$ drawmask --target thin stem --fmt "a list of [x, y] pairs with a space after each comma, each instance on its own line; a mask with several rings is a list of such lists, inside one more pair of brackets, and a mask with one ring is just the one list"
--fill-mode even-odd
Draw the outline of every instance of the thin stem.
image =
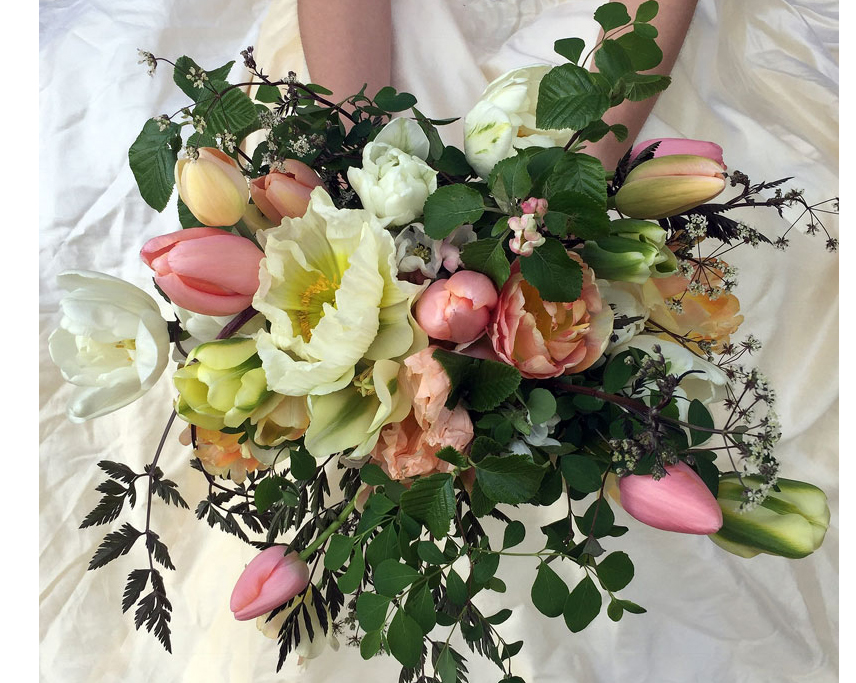
[[[147, 504], [145, 533], [147, 537], [150, 532], [150, 527], [152, 503], [154, 490], [153, 483], [155, 470], [169, 432], [178, 414], [173, 410], [164, 429], [154, 457], [152, 462], [149, 466], [147, 474], [149, 476], [147, 500]], [[154, 571], [152, 552], [149, 548], [149, 559], [150, 571]]]
[[339, 515], [316, 539], [316, 540], [300, 553], [300, 558], [305, 561], [308, 558], [337, 530], [338, 530], [355, 509], [358, 493], [349, 502]]
[[234, 317], [221, 331], [216, 338], [217, 340], [226, 339], [235, 334], [238, 330], [258, 313], [252, 306], [249, 306]]

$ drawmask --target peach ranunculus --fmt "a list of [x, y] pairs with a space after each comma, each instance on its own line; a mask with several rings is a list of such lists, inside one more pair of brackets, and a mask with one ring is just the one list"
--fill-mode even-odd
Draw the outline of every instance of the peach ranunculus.
[[586, 370], [603, 354], [613, 329], [613, 314], [611, 308], [602, 301], [593, 272], [575, 252], [569, 252], [569, 256], [582, 265], [583, 284], [580, 297], [575, 302], [559, 303], [543, 301], [536, 288], [527, 282], [520, 273], [519, 262], [513, 263], [511, 275], [504, 285], [487, 332], [496, 353], [503, 361], [517, 368], [524, 377], [542, 379]]
[[[242, 434], [228, 434], [218, 431], [196, 428], [196, 435], [197, 446], [193, 454], [199, 458], [206, 472], [213, 475], [224, 476], [239, 484], [245, 480], [247, 473], [267, 467], [248, 454], [247, 450], [238, 442]], [[191, 445], [191, 428], [187, 427], [178, 438], [183, 445]]]
[[[691, 281], [682, 275], [678, 274], [664, 278], [651, 278], [642, 287], [643, 302], [650, 310], [649, 321], [676, 335], [680, 335], [693, 342], [710, 343], [713, 351], [720, 351], [729, 341], [730, 335], [736, 332], [744, 318], [739, 313], [740, 307], [738, 297], [724, 291], [714, 298], [703, 292], [694, 292], [689, 289]], [[706, 267], [703, 277], [712, 287], [718, 287], [717, 273]]]
[[[382, 430], [378, 441], [371, 454], [372, 458], [392, 479], [399, 480], [441, 472], [450, 472], [454, 469], [453, 465], [436, 457], [436, 453], [445, 446], [455, 444], [441, 443], [435, 444], [429, 443], [427, 437], [428, 433], [420, 427], [412, 411], [402, 422], [386, 425]], [[459, 445], [468, 425], [470, 435], [467, 444], [472, 437], [472, 425], [464, 408], [457, 408], [451, 412], [452, 420], [444, 426], [447, 433], [452, 432], [459, 437], [455, 440]]]

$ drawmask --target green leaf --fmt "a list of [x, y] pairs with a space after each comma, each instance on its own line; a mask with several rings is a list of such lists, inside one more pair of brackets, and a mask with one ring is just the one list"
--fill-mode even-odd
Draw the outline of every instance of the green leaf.
[[656, 0], [646, 0], [645, 2], [641, 3], [636, 12], [635, 19], [636, 22], [650, 22], [655, 16], [656, 18], [660, 6]]
[[597, 575], [604, 588], [612, 592], [619, 591], [628, 585], [634, 576], [634, 567], [628, 555], [625, 552], [619, 551], [608, 554], [597, 566]]
[[304, 448], [296, 448], [291, 451], [290, 460], [290, 469], [293, 476], [298, 480], [308, 480], [314, 478], [317, 467], [317, 463], [314, 457], [309, 454]]
[[[193, 79], [190, 73], [191, 68], [197, 71], [204, 71], [194, 60], [186, 56], [182, 56], [175, 60], [175, 65], [173, 71], [173, 81], [185, 95], [195, 101], [204, 96], [204, 88], [198, 88], [193, 86]], [[212, 75], [205, 71], [209, 83]]]
[[663, 55], [662, 52], [654, 40], [650, 38], [646, 38], [635, 32], [630, 32], [624, 34], [617, 39], [618, 44], [625, 49], [632, 62], [634, 70], [639, 71], [644, 71], [652, 69], [661, 63]]
[[360, 639], [360, 652], [361, 656], [364, 660], [368, 660], [375, 656], [380, 649], [382, 640], [382, 630], [376, 630], [367, 633]]
[[649, 38], [654, 39], [658, 37], [659, 33], [657, 28], [649, 23], [634, 23], [634, 32], [644, 38]]
[[337, 581], [338, 587], [343, 593], [348, 594], [355, 592], [359, 587], [362, 581], [365, 571], [365, 561], [361, 552], [357, 549], [352, 558], [350, 564], [345, 572]]
[[657, 94], [668, 88], [671, 82], [671, 78], [667, 76], [640, 74], [629, 74], [625, 79], [626, 88], [624, 95], [628, 100], [635, 101], [641, 101]]
[[[502, 649], [501, 655], [501, 659], [508, 659], [519, 653], [524, 643], [522, 640], [521, 640], [505, 644]], [[507, 682], [517, 683], [514, 679], [521, 680], [516, 676], [509, 679], [503, 679]]]
[[457, 666], [450, 649], [447, 644], [442, 650], [434, 665], [435, 673], [440, 679], [442, 683], [456, 683], [458, 679], [457, 676]]
[[189, 209], [179, 196], [177, 199], [177, 207], [179, 222], [182, 228], [190, 228], [199, 226], [199, 220], [191, 213]]
[[492, 511], [495, 507], [496, 503], [485, 495], [478, 481], [475, 481], [470, 496], [470, 506], [473, 513], [476, 517], [481, 517], [486, 515]]
[[424, 225], [425, 233], [434, 239], [442, 239], [448, 236], [454, 229], [463, 224], [473, 223], [481, 217], [485, 208], [482, 196], [475, 190], [463, 184], [455, 184], [439, 188], [428, 197], [424, 206]]
[[522, 522], [513, 519], [506, 527], [504, 532], [502, 549], [504, 550], [518, 545], [524, 540], [526, 531], [525, 526]]
[[595, 54], [595, 62], [599, 72], [605, 76], [611, 83], [616, 83], [622, 78], [633, 71], [633, 64], [625, 49], [617, 42], [613, 40], [605, 40]]
[[506, 621], [511, 617], [512, 613], [510, 609], [504, 608], [506, 609], [502, 609], [495, 614], [485, 618], [489, 623], [493, 625], [500, 625]]
[[467, 465], [467, 460], [465, 456], [452, 446], [446, 446], [436, 453], [435, 456], [439, 459], [452, 464], [460, 468], [465, 468]]
[[361, 628], [365, 631], [369, 632], [381, 629], [385, 622], [387, 612], [391, 599], [388, 597], [369, 592], [363, 592], [358, 597], [356, 603], [356, 612]]
[[630, 23], [631, 19], [624, 4], [617, 2], [610, 2], [601, 6], [595, 11], [594, 18], [601, 26], [604, 32], [623, 26]]
[[432, 594], [427, 582], [423, 582], [422, 584], [411, 590], [405, 603], [404, 608], [408, 615], [412, 617], [420, 627], [422, 633], [426, 635], [433, 629], [436, 624], [436, 609], [434, 603]]
[[331, 537], [329, 546], [324, 557], [324, 564], [325, 568], [333, 571], [337, 570], [343, 566], [350, 556], [354, 548], [355, 538], [336, 534]]
[[568, 38], [558, 40], [554, 42], [554, 51], [565, 58], [574, 63], [578, 63], [583, 51], [585, 48], [585, 40], [578, 38]]
[[533, 604], [540, 612], [549, 617], [556, 617], [562, 614], [569, 591], [564, 581], [546, 563], [541, 562], [538, 568], [535, 580], [531, 590], [531, 597]]
[[255, 100], [265, 103], [272, 103], [277, 101], [280, 97], [280, 91], [278, 87], [265, 84], [261, 84], [258, 88], [255, 96]]
[[360, 469], [360, 477], [363, 482], [371, 486], [377, 486], [386, 484], [391, 481], [387, 475], [383, 471], [380, 467], [369, 462]]
[[439, 473], [426, 477], [421, 477], [415, 480], [410, 489], [402, 493], [400, 500], [401, 509], [416, 520], [423, 522], [434, 537], [439, 538], [446, 536], [451, 521], [454, 516], [455, 505], [452, 476], [447, 473]]
[[398, 594], [401, 590], [415, 581], [420, 577], [419, 573], [409, 565], [403, 564], [393, 559], [389, 559], [380, 563], [374, 572], [373, 579], [374, 586], [378, 593], [392, 597]]
[[398, 536], [392, 524], [388, 524], [370, 543], [366, 549], [365, 558], [370, 567], [377, 567], [382, 561], [390, 559], [397, 561], [399, 557], [399, 545]]
[[453, 146], [446, 146], [439, 158], [434, 165], [437, 170], [452, 176], [469, 176], [474, 174], [463, 152], [459, 149]]
[[614, 523], [614, 514], [611, 509], [605, 498], [599, 498], [590, 505], [583, 517], [575, 517], [578, 527], [583, 534], [599, 538], [607, 535]]
[[238, 88], [229, 89], [229, 84], [224, 81], [211, 80], [211, 85], [217, 92], [212, 92], [204, 88], [205, 96], [199, 100], [193, 112], [194, 116], [202, 116], [207, 122], [206, 133], [211, 134], [228, 132], [237, 134], [258, 123], [258, 116], [257, 111], [252, 101], [243, 91]]
[[497, 571], [500, 559], [499, 555], [495, 553], [482, 553], [475, 562], [473, 567], [472, 576], [474, 582], [482, 585], [487, 583], [494, 575]]
[[620, 602], [616, 599], [611, 599], [611, 600], [607, 608], [607, 612], [608, 616], [611, 620], [616, 622], [620, 620], [623, 615], [624, 610]]
[[270, 476], [261, 480], [254, 491], [254, 500], [257, 510], [262, 514], [274, 504], [282, 500], [282, 485], [286, 480], [278, 476]]
[[535, 287], [543, 300], [551, 302], [572, 302], [580, 297], [582, 286], [582, 271], [579, 263], [571, 259], [562, 243], [554, 238], [547, 238], [544, 244], [534, 250], [533, 255], [519, 259], [521, 272], [526, 281]]
[[715, 498], [718, 494], [720, 472], [713, 462], [702, 457], [698, 457], [697, 454], [694, 460], [694, 468], [702, 480]]
[[585, 69], [574, 64], [565, 64], [554, 68], [543, 77], [539, 87], [539, 94], [536, 109], [536, 126], [541, 129], [572, 129], [577, 130], [600, 118], [610, 108], [610, 101], [606, 79], [598, 74], [592, 74]]
[[468, 597], [468, 593], [466, 585], [463, 580], [454, 569], [449, 568], [446, 578], [446, 584], [447, 596], [454, 605], [463, 606], [466, 602]]
[[433, 543], [429, 541], [419, 541], [417, 545], [417, 553], [420, 559], [429, 564], [438, 565], [442, 565], [448, 563], [449, 559], [445, 557], [440, 549]]
[[545, 471], [543, 467], [534, 463], [529, 456], [518, 454], [511, 454], [503, 456], [486, 456], [476, 464], [476, 472], [477, 480], [481, 490], [488, 498], [499, 503], [519, 504], [530, 500], [537, 492]]
[[622, 390], [629, 380], [635, 374], [635, 367], [624, 362], [629, 354], [626, 352], [613, 357], [608, 363], [604, 371], [602, 382], [602, 388], [604, 392], [611, 394], [615, 394]]
[[584, 629], [598, 614], [602, 605], [602, 598], [600, 593], [591, 578], [586, 576], [574, 589], [568, 596], [565, 602], [563, 613], [566, 624], [572, 632], [578, 632]]
[[552, 394], [549, 390], [539, 387], [531, 391], [526, 403], [530, 419], [533, 425], [542, 424], [554, 416], [556, 412], [556, 401]]
[[181, 147], [180, 126], [171, 122], [162, 132], [155, 121], [148, 120], [129, 150], [129, 163], [142, 197], [150, 206], [160, 212], [165, 208], [171, 195], [175, 182], [174, 170], [177, 159], [178, 152]]
[[502, 241], [497, 238], [486, 238], [467, 243], [461, 248], [460, 255], [463, 262], [467, 269], [483, 273], [492, 279], [498, 288], [502, 287], [510, 274], [510, 265]]
[[[558, 200], [562, 203], [562, 196], [556, 196], [563, 192], [568, 191], [580, 193], [589, 197], [605, 209], [607, 200], [606, 189], [605, 171], [600, 161], [594, 157], [581, 153], [566, 153], [554, 166], [552, 173], [545, 186], [545, 194], [550, 203], [550, 209], [554, 210], [553, 203]], [[562, 206], [555, 210], [561, 210]]]
[[418, 665], [422, 650], [423, 634], [419, 624], [402, 609], [399, 609], [394, 616], [387, 632], [387, 640], [392, 654], [404, 667], [413, 668]]
[[529, 160], [528, 155], [519, 153], [515, 156], [502, 160], [497, 163], [489, 174], [488, 183], [491, 193], [500, 205], [508, 210], [515, 204], [515, 200], [521, 200], [527, 198], [532, 187], [532, 182], [527, 168]]
[[553, 195], [550, 201], [550, 209], [544, 218], [549, 232], [560, 237], [564, 237], [571, 234], [580, 239], [589, 240], [596, 240], [608, 235], [610, 222], [605, 206], [591, 196], [572, 190], [564, 190]]
[[597, 464], [590, 458], [582, 455], [569, 454], [562, 456], [559, 460], [559, 466], [563, 476], [570, 487], [582, 493], [591, 493], [599, 490], [602, 483], [601, 471]]
[[485, 359], [477, 359], [467, 376], [466, 383], [467, 392], [470, 405], [475, 411], [484, 412], [492, 410], [498, 406], [517, 389], [522, 377], [516, 368], [502, 363]]
[[[715, 427], [714, 422], [707, 408], [697, 399], [693, 399], [690, 404], [688, 411], [688, 422], [698, 427], [705, 429], [712, 429]], [[701, 431], [690, 428], [691, 442], [693, 446], [698, 445], [708, 440], [713, 435], [708, 431]]]
[[397, 93], [395, 89], [389, 86], [385, 86], [374, 96], [374, 101], [377, 106], [389, 112], [397, 112], [406, 110], [414, 106], [417, 102], [417, 98], [409, 93], [403, 92]]
[[633, 602], [628, 600], [619, 600], [619, 602], [624, 609], [628, 612], [635, 614], [642, 614], [647, 612], [647, 610]]

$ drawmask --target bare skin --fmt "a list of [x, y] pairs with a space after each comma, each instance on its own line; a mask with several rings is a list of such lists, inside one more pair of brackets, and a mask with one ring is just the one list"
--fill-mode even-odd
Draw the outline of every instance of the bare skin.
[[[339, 101], [359, 91], [364, 83], [368, 83], [367, 92], [372, 97], [382, 86], [389, 85], [391, 69], [391, 17], [390, 0], [298, 0], [298, 15], [305, 56], [313, 79], [333, 91], [332, 99]], [[647, 73], [669, 75], [682, 46], [698, 0], [659, 0], [660, 11], [651, 23], [660, 31], [657, 41], [664, 54], [661, 65]], [[603, 119], [608, 123], [622, 123], [629, 128], [628, 138], [620, 144], [611, 134], [587, 147], [586, 152], [597, 157], [611, 170], [634, 141], [654, 106], [656, 97], [640, 102], [626, 101], [607, 112]], [[623, 0], [632, 18], [643, 0]]]

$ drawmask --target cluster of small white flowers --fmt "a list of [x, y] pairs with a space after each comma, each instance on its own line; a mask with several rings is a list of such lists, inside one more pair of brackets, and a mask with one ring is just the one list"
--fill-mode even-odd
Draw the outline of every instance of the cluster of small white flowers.
[[313, 150], [306, 135], [301, 135], [296, 138], [289, 141], [287, 146], [292, 152], [298, 156], [306, 156]]
[[677, 298], [673, 298], [666, 301], [666, 307], [671, 311], [679, 314], [683, 313], [683, 306], [681, 300]]
[[197, 69], [194, 67], [190, 67], [189, 72], [186, 76], [187, 79], [191, 81], [194, 88], [202, 89], [205, 83], [208, 79], [207, 73], [201, 69]]
[[162, 115], [151, 118], [158, 126], [159, 131], [164, 131], [169, 127], [170, 123], [170, 119], [165, 115]]
[[199, 156], [199, 152], [197, 147], [191, 145], [187, 145], [185, 149], [188, 158], [192, 160], [197, 160]]
[[762, 349], [762, 342], [753, 335], [749, 335], [745, 340], [741, 342], [741, 346], [748, 350], [750, 353]]
[[138, 55], [140, 58], [137, 63], [140, 64], [146, 64], [148, 68], [148, 75], [153, 76], [157, 66], [157, 61], [154, 55], [150, 52], [138, 49]]
[[760, 233], [755, 229], [742, 222], [738, 222], [738, 225], [736, 229], [737, 236], [745, 243], [750, 245], [753, 247], [757, 247], [762, 241]]
[[236, 147], [237, 139], [235, 135], [227, 131], [217, 137], [220, 148], [228, 152], [234, 152]]
[[[280, 118], [273, 110], [266, 110], [258, 113], [258, 118], [259, 122], [263, 128], [271, 129], [280, 122]], [[269, 138], [267, 142], [271, 142]]]
[[207, 121], [202, 116], [198, 115], [193, 117], [193, 126], [196, 132], [200, 134], [203, 134], [207, 125]]
[[679, 274], [683, 277], [687, 279], [691, 279], [695, 272], [695, 266], [693, 262], [685, 259], [678, 260], [677, 269]]
[[708, 219], [704, 216], [700, 214], [691, 214], [688, 218], [686, 229], [689, 236], [694, 239], [703, 238], [707, 236]]

